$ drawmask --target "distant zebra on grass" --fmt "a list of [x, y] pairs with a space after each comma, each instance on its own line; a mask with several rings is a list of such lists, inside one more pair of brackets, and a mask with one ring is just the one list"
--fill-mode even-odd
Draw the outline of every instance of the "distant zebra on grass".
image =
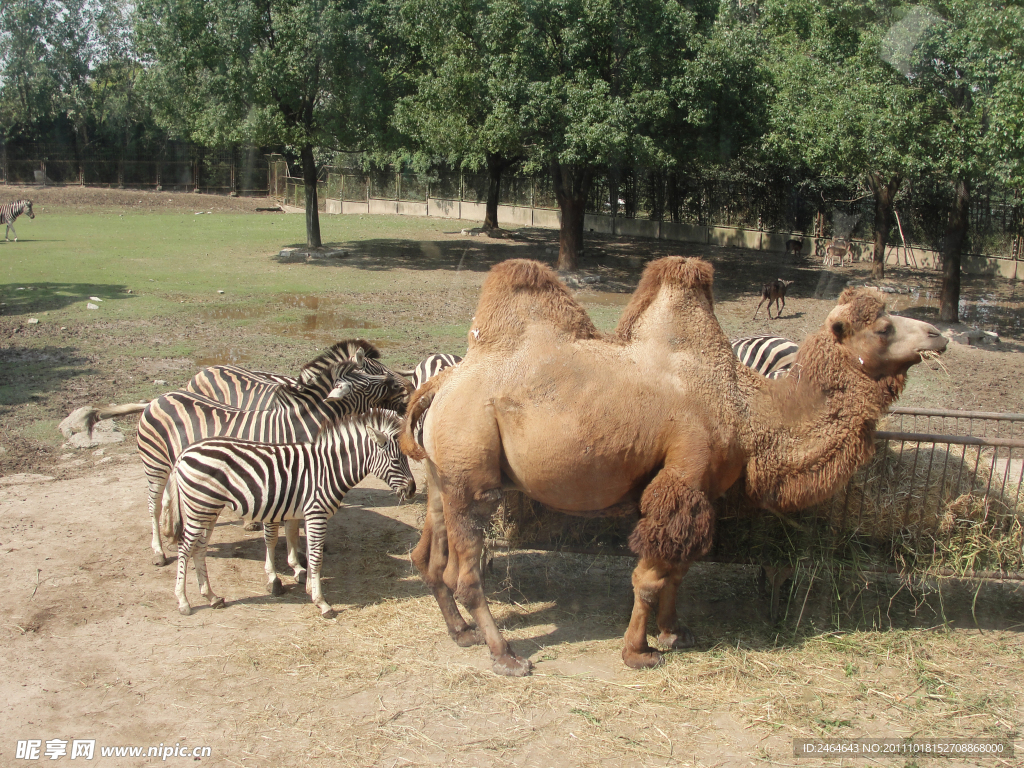
[[32, 208], [32, 202], [28, 200], [23, 199], [13, 202], [0, 205], [0, 223], [6, 224], [5, 237], [5, 241], [9, 241], [9, 233], [14, 232], [14, 242], [17, 242], [17, 235], [13, 223], [22, 213], [27, 213], [30, 219], [34, 219], [34, 214]]
[[314, 443], [274, 445], [215, 437], [190, 446], [182, 452], [168, 483], [162, 529], [166, 537], [179, 544], [175, 592], [181, 614], [189, 615], [192, 611], [186, 595], [185, 580], [188, 558], [192, 556], [200, 590], [214, 608], [222, 607], [225, 601], [211, 590], [205, 560], [206, 548], [221, 510], [229, 509], [247, 519], [263, 521], [267, 548], [266, 569], [269, 592], [280, 595], [281, 585], [275, 570], [273, 554], [280, 522], [302, 519], [306, 522], [309, 568], [306, 589], [325, 617], [332, 611], [322, 594], [320, 576], [327, 520], [337, 512], [347, 491], [369, 474], [377, 476], [403, 498], [412, 498], [416, 488], [407, 457], [399, 450], [396, 438], [402, 420], [391, 411], [375, 410], [368, 413], [345, 416], [324, 426]]
[[374, 345], [362, 339], [351, 339], [339, 342], [302, 367], [298, 377], [251, 370], [231, 365], [210, 366], [199, 371], [185, 386], [185, 391], [194, 392], [230, 406], [246, 410], [261, 410], [287, 406], [296, 400], [314, 402], [330, 396], [338, 376], [331, 375], [336, 366], [351, 363], [368, 375], [381, 377], [392, 385], [396, 395], [385, 402], [372, 403], [403, 413], [405, 408], [401, 398], [406, 398], [412, 391], [397, 373], [379, 362], [380, 353]]
[[[345, 391], [338, 399], [294, 398], [286, 405], [268, 410], [240, 410], [195, 393], [178, 391], [165, 394], [151, 401], [141, 415], [138, 427], [138, 446], [148, 480], [150, 513], [153, 521], [152, 537], [153, 563], [159, 566], [165, 565], [158, 528], [161, 499], [169, 475], [178, 457], [188, 445], [208, 437], [230, 437], [276, 444], [314, 441], [324, 421], [375, 407], [387, 406], [400, 390], [403, 409], [407, 384], [397, 383], [394, 376], [371, 376], [348, 362], [323, 373], [329, 379], [341, 374]], [[289, 559], [299, 579], [297, 547], [298, 526], [288, 526], [287, 531]], [[332, 394], [341, 392], [341, 387], [336, 387]]]
[[768, 335], [760, 335], [732, 340], [731, 345], [734, 353], [741, 362], [766, 377], [774, 379], [786, 375], [794, 362], [799, 348], [796, 343], [784, 338]]

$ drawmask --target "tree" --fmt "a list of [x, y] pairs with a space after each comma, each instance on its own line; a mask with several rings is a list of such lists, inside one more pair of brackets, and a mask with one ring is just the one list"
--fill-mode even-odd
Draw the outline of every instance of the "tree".
[[485, 168], [489, 177], [484, 229], [498, 229], [498, 210], [502, 173], [524, 156], [526, 137], [523, 109], [528, 100], [528, 65], [517, 57], [506, 55], [508, 29], [500, 12], [490, 7], [487, 0], [407, 0], [400, 9], [402, 36], [417, 53], [412, 67], [401, 75], [408, 83], [410, 92], [397, 101], [394, 116], [395, 126], [428, 155], [445, 157], [450, 164], [475, 170]]
[[972, 192], [978, 183], [999, 178], [1008, 182], [1020, 181], [1024, 153], [1019, 130], [1022, 120], [1020, 89], [1024, 67], [1024, 4], [1019, 0], [945, 0], [930, 4], [931, 16], [920, 42], [908, 55], [908, 71], [929, 93], [932, 120], [928, 137], [934, 172], [949, 180], [954, 189], [943, 250], [943, 277], [940, 301], [940, 320], [958, 323], [962, 255], [968, 236]]
[[872, 277], [883, 278], [886, 249], [893, 219], [894, 201], [902, 182], [925, 171], [927, 154], [924, 138], [928, 117], [927, 100], [917, 80], [909, 79], [893, 62], [895, 53], [916, 30], [913, 24], [904, 29], [894, 28], [904, 11], [892, 3], [857, 3], [841, 0], [810, 4], [804, 0], [782, 0], [767, 6], [767, 27], [774, 31], [772, 56], [776, 92], [770, 108], [770, 128], [764, 142], [770, 152], [816, 174], [862, 178], [874, 199], [874, 239]]
[[154, 63], [148, 90], [163, 123], [187, 134], [193, 140], [211, 147], [237, 141], [298, 147], [305, 192], [307, 246], [313, 249], [321, 246], [318, 211], [316, 147], [350, 148], [376, 110], [375, 91], [381, 84], [369, 54], [374, 44], [361, 13], [371, 6], [341, 0], [256, 0], [244, 4], [229, 0], [142, 0], [139, 5], [140, 31]]

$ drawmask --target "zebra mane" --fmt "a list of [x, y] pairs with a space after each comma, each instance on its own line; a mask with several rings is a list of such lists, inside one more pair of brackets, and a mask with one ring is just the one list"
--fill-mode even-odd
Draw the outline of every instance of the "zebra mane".
[[372, 427], [391, 437], [396, 437], [400, 431], [403, 417], [393, 411], [381, 408], [374, 408], [367, 411], [351, 414], [343, 414], [338, 416], [326, 418], [321, 424], [315, 442], [319, 443], [339, 434], [347, 428], [353, 426]]
[[366, 358], [378, 360], [382, 355], [373, 344], [363, 339], [350, 339], [338, 342], [309, 362], [302, 366], [298, 378], [299, 387], [308, 385], [322, 376], [335, 365], [349, 361], [358, 350], [362, 349]]

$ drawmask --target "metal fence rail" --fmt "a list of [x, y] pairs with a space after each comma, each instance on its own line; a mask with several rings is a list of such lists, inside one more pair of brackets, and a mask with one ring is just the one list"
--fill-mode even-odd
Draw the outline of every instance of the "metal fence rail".
[[[944, 575], [1024, 577], [1024, 415], [896, 407], [887, 423], [912, 429], [948, 429], [946, 434], [921, 431], [877, 431], [877, 455], [828, 501], [794, 515], [778, 516], [753, 508], [738, 488], [716, 501], [717, 523], [714, 547], [706, 559], [719, 562], [759, 564], [827, 560], [863, 569], [898, 571], [922, 570]], [[519, 494], [509, 493], [490, 545], [581, 553], [631, 555], [625, 543], [636, 519], [581, 519], [537, 507]]]

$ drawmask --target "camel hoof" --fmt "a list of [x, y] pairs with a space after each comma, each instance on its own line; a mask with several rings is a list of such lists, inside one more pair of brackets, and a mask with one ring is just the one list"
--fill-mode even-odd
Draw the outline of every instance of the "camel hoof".
[[184, 616], [187, 616], [191, 615], [191, 607], [188, 605], [180, 605], [179, 608], [179, 613]]
[[466, 629], [456, 632], [451, 633], [452, 638], [459, 647], [469, 647], [482, 644], [486, 641], [483, 634], [478, 628], [467, 627]]
[[216, 597], [212, 602], [211, 600], [210, 607], [213, 609], [220, 609], [225, 607], [226, 603], [223, 597]]
[[644, 669], [657, 667], [663, 663], [663, 658], [661, 653], [655, 650], [651, 649], [644, 652], [631, 651], [628, 649], [623, 649], [622, 656], [624, 663], [629, 667], [633, 669]]
[[167, 561], [165, 556], [161, 553], [159, 554], [154, 554], [152, 560], [153, 565], [158, 567], [162, 567], [166, 565]]
[[263, 523], [256, 521], [248, 521], [243, 525], [243, 530], [247, 532], [252, 532], [259, 531], [263, 530]]
[[669, 650], [690, 648], [695, 645], [695, 638], [692, 632], [686, 626], [677, 628], [674, 633], [661, 633], [658, 638], [658, 642], [661, 647]]
[[492, 662], [492, 671], [496, 674], [504, 676], [516, 677], [520, 677], [529, 675], [532, 669], [532, 664], [527, 658], [519, 657], [510, 651]]
[[272, 581], [267, 583], [267, 592], [274, 596], [279, 596], [283, 594], [284, 590], [281, 582], [279, 578], [275, 577]]

